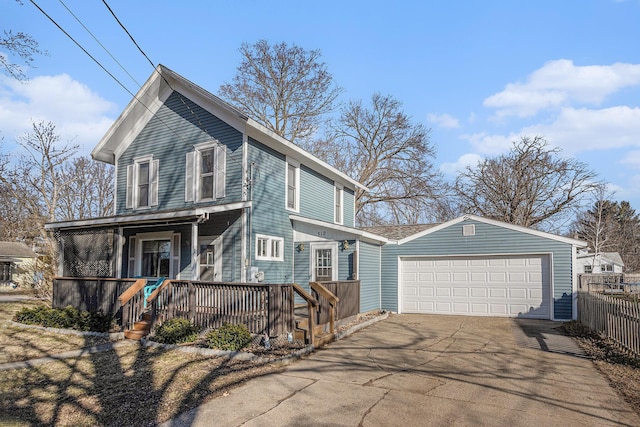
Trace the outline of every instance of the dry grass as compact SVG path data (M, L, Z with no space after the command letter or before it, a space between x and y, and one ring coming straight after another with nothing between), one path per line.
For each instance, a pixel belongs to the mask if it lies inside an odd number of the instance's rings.
M576 322L569 322L564 325L564 329L572 336L576 338L581 347L592 359L595 365L602 374L606 376L611 384L624 398L633 408L640 415L640 359L634 357L623 351L610 340L603 338L592 332L587 328Z
M275 365L260 365L250 362L235 362L222 358L209 357L161 348L143 347L135 342L111 350L75 358L54 361L29 368L0 371L0 425L34 426L39 425L72 426L139 426L156 425L205 402L224 392L229 388L246 380L282 369ZM16 303L0 303L0 363L15 361L55 354L96 344L96 338L52 333L40 330L8 326L6 320L22 307L37 304L31 301Z

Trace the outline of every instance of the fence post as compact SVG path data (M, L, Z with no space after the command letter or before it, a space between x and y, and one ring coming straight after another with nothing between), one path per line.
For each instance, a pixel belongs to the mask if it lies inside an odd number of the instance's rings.
M195 322L196 310L196 296L195 287L192 281L187 281L188 287L188 293L189 315L191 323Z

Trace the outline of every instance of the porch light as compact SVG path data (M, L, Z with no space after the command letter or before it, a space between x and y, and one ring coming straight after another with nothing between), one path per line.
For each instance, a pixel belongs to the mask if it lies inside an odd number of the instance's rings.
M298 246L298 251L300 252L304 252L305 248L305 247L304 243L300 243Z
M342 248L343 252L344 250L348 250L349 248L349 244L347 240L344 240L342 243Z

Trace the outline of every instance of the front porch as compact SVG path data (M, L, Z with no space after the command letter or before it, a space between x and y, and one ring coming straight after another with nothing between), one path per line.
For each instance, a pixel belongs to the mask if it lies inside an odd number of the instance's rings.
M230 283L183 280L166 280L145 299L144 289L149 283L146 278L130 279L102 278L73 278L59 277L54 280L53 307L60 308L70 305L81 310L100 311L114 315L117 324L127 337L138 339L147 334L158 324L175 317L186 318L202 329L221 327L224 323L245 324L251 333L275 337L298 331L308 344L316 344L316 337L323 333L333 334L336 323L359 314L360 281L354 280L310 284L310 292L295 284Z

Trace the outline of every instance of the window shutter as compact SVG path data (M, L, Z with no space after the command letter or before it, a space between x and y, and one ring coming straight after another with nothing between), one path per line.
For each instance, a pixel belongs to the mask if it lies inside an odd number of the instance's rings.
M159 164L159 160L157 159L150 162L149 195L149 206L158 206L158 196Z
M133 209L134 191L134 186L133 182L135 174L135 165L127 165L126 182L126 197L125 195L126 203L126 209Z
M216 148L215 183L215 198L221 198L225 197L226 168L226 151L224 145L218 145Z
M171 261L172 265L170 274L172 279L178 279L180 276L180 245L181 235L178 233L172 235L171 256Z
M195 199L195 177L196 155L196 151L192 152L188 152L186 156L186 162L185 185L185 202L193 202Z
M134 237L130 237L129 240L128 266L128 270L127 273L128 277L134 277L135 273L135 258L136 238Z

